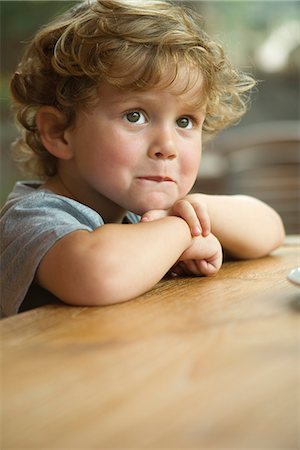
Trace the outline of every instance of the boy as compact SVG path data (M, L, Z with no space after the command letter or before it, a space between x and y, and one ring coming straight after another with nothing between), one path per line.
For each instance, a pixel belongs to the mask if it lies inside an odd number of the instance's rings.
M210 40L202 30L200 20L195 13L165 1L95 0L81 4L39 31L30 44L10 83L15 111L23 134L15 146L18 160L32 173L40 176L41 181L33 183L17 183L2 212L2 277L3 281L2 314L6 316L28 309L48 301L49 294L71 305L103 305L126 301L147 291L166 274L212 275L218 272L222 262L222 249L235 258L252 258L266 255L282 243L284 232L281 220L271 208L259 201L245 196L210 196L203 194L188 195L196 179L200 163L202 141L241 117L245 111L246 95L254 84L253 80L233 69L219 46Z

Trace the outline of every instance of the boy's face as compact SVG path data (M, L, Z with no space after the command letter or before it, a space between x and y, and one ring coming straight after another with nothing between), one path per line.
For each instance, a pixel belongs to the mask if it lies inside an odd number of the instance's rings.
M141 215L149 210L170 208L176 200L186 195L194 184L197 175L201 157L202 126L205 116L205 111L192 105L199 97L199 85L182 94L176 92L176 87L181 88L179 80L171 89L156 89L144 92L130 91L123 91L106 83L102 84L99 90L99 104L92 111L79 113L74 127L66 131L66 139L74 155L70 161L73 181L72 192L85 203L91 206L100 205L96 208L101 214L101 208L129 210Z

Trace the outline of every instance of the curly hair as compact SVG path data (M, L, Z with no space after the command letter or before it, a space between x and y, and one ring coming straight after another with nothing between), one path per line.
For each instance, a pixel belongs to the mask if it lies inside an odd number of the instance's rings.
M222 46L211 40L203 30L202 19L195 11L177 4L164 0L89 0L80 3L63 15L39 30L28 46L19 65L11 80L12 103L20 130L20 138L13 144L15 158L26 172L45 178L55 175L57 168L57 159L47 151L41 142L36 124L36 113L42 105L53 106L65 114L64 130L74 123L78 111L93 105L97 99L97 89L102 80L122 89L143 90L150 89L161 84L166 67L174 67L174 77L168 81L169 85L177 78L179 66L196 68L202 79L202 102L204 90L206 105L206 117L203 127L205 140L230 124L236 123L246 111L249 98L249 93L255 82L253 78L233 68L224 53Z

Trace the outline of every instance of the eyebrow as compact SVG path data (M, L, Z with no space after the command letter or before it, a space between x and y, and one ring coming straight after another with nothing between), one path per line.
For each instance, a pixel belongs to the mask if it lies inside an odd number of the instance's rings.
M113 100L112 99L112 103L117 103L131 101L138 101L142 98L148 99L144 97L148 96L147 95L147 92L139 91L130 91L130 93L126 92L125 94L125 91L123 96L122 92L118 98L119 99Z
M146 101L157 102L157 97L152 94L149 95L148 91L133 91L133 95L127 94L129 93L124 93L124 96L121 95L118 99L112 100L111 103L114 104L130 102L138 102L142 100ZM206 108L207 102L206 98L204 99L199 98L199 100L183 101L182 103L182 107L188 109L201 112L202 111L204 112Z
M188 102L188 101L183 103L183 107L189 109L199 112L205 112L207 104L207 102L206 100L202 101L200 100L198 101L192 101Z

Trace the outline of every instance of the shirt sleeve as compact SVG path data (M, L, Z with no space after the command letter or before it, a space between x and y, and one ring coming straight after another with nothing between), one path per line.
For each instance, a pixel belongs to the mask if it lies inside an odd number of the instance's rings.
M84 230L91 231L104 224L102 218L94 211L74 201L55 195L50 195L42 192L33 197L29 195L13 204L3 212L0 224L1 240L1 278L2 282L1 297L1 316L16 314L33 280L40 261L50 248L60 239L67 234L77 230Z

